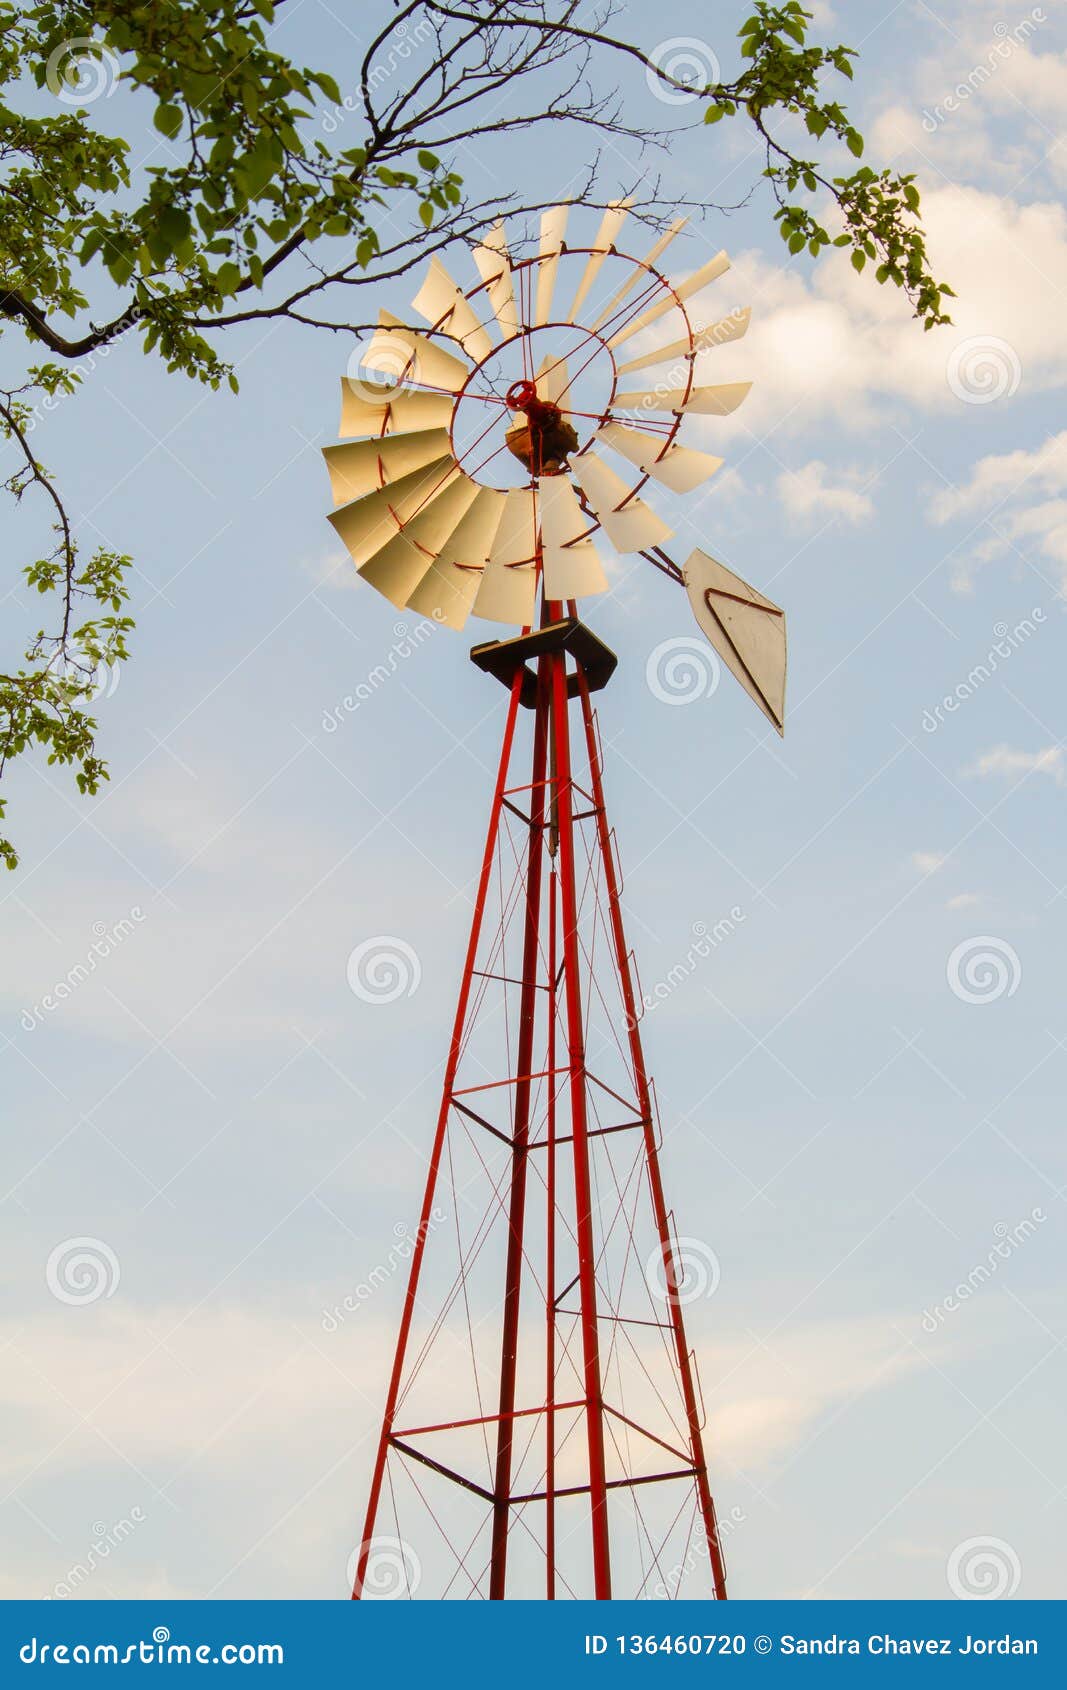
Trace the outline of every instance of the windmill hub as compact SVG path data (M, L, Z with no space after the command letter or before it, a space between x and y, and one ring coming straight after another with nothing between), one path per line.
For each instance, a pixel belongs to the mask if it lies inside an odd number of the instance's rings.
M505 400L509 409L521 412L525 416L526 422L508 431L505 437L509 451L537 475L560 475L566 471L568 454L578 451L579 437L557 403L539 398L536 385L532 380L524 379L511 384Z

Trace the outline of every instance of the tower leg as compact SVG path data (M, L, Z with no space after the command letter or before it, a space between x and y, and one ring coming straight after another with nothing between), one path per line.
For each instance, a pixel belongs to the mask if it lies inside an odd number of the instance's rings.
M417 1234L414 1247L381 1431L372 1477L352 1596L356 1600L362 1595L400 1390L444 1145L457 1069L459 1063L489 883L495 856L520 699L521 675L516 675L512 687L475 904L442 1092L442 1096Z
M567 677L563 653L552 655L552 704L559 842L559 878L574 1169L581 1322L591 1517L594 1595L598 1600L611 1597L611 1582L596 1277L596 1250L593 1223L586 1102L586 1076L579 953Z
M623 995L632 1065L644 1127L646 1161L652 1205L659 1237L679 1373L694 1463L697 1493L711 1564L716 1598L726 1598L725 1573L712 1494L703 1447L701 1421L691 1355L687 1343L678 1295L678 1279L669 1219L662 1183L650 1086L644 1058L630 956L623 928L619 883L604 799L600 753L590 696L583 675L579 684L599 848L607 893L615 960Z
M490 1600L502 1599L505 1594L508 1533L510 1524L515 1395L530 1129L531 1080L540 957L542 867L544 855L545 772L549 705L546 683L546 659L540 661L534 731L522 962L507 1257L505 1283L490 1576Z

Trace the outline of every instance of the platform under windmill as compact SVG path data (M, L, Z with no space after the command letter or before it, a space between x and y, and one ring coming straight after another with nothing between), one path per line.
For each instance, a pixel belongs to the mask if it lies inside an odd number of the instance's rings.
M336 507L330 519L363 577L392 603L459 631L471 616L508 626L469 654L501 692L503 735L437 1120L426 1124L428 1170L355 1569L355 1597L394 1594L398 1564L418 1598L725 1597L727 1588L700 1384L684 1321L687 1267L661 1169L662 1133L641 1035L641 992L623 921L619 856L605 804L603 755L593 697L611 680L617 660L578 611L610 586L601 547L641 556L685 590L698 623L719 656L779 732L783 731L786 640L782 610L701 549L680 568L665 549L673 530L642 495L649 483L680 499L708 481L722 461L678 439L688 416L725 416L743 399L748 384L698 385L697 355L745 333L748 311L698 323L694 302L729 266L721 253L676 283L658 267L685 220L668 227L642 258L628 254L628 201L608 208L591 245L567 245L568 207L545 212L533 251L513 258L499 225L473 253L478 278L465 291L436 258L411 305L426 333L385 312L361 362L377 378L342 381L341 442L325 449ZM685 1231L710 1226L705 1197L691 1193L681 1210Z

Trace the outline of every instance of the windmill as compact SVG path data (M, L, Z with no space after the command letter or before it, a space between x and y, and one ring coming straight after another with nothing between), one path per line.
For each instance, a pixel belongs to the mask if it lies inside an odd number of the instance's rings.
M341 442L324 449L336 507L329 518L363 578L394 604L459 631L471 616L510 627L471 649L473 663L508 690L504 729L439 1110L353 1582L354 1597L726 1596L724 1554L704 1445L705 1410L682 1310L718 1273L707 1244L679 1237L660 1174L661 1123L641 1041L643 995L624 930L621 874L604 798L602 748L592 698L611 678L617 659L579 615L579 605L609 588L605 551L639 555L681 586L711 646L780 734L783 728L786 640L783 611L702 549L680 568L663 548L673 531L643 493L690 495L723 461L678 439L687 416L724 417L743 400L748 383L698 384L697 356L745 334L747 309L698 326L693 302L730 267L723 252L677 282L657 267L686 220L675 220L642 257L629 256L622 238L631 201L610 204L591 246L567 245L568 206L544 212L535 251L513 259L500 224L472 251L479 278L466 292L436 257L411 305L427 333L384 311L360 362L371 378L342 379Z

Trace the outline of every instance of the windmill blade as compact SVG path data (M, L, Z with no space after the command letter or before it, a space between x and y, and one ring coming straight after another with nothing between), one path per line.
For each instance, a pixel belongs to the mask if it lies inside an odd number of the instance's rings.
M505 505L505 494L490 488L481 488L456 528L442 546L439 554L407 601L407 608L458 631L465 625L478 591Z
M361 566L386 544L398 530L460 473L454 457L448 455L328 514L329 519L357 566Z
M570 323L576 322L581 308L606 258L614 248L619 233L634 202L632 196L610 203L603 217L590 255L580 280L567 319Z
M582 489L590 506L611 542L620 553L643 551L663 543L673 532L644 501L635 495L612 469L593 453L588 450L570 459L571 470Z
M500 329L506 339L520 333L520 325L515 298L510 258L502 222L498 222L488 232L481 243L473 248L473 257L486 288L486 293Z
M493 343L462 291L438 258L433 257L422 286L412 302L412 308L432 325L458 341L469 356L478 363L492 355Z
M784 704L787 658L787 641L785 617L782 609L700 549L694 550L683 571L687 591L697 622L719 656L778 731L784 735Z
M677 357L686 356L691 350L700 351L737 340L746 333L750 322L751 308L743 308L696 332L691 343L688 337L682 337L658 349L619 365L617 370L620 374L639 370Z
M343 437L380 435L388 431L399 432L449 426L453 409L453 398L449 395L409 389L393 385L382 387L381 396L371 396L365 384L341 377L342 403L339 434Z
M534 498L530 488L510 489L505 496L505 504L473 606L473 613L486 619L528 626L532 623L536 590L536 571L534 561L536 546Z
M570 384L567 360L548 354L543 360L535 382L539 398L560 405Z
M561 549L589 535L592 526L589 517L583 512L574 488L565 476L542 476L538 482L540 523L543 545Z
M434 562L436 557L475 499L478 489L475 483L462 475L449 483L360 568L361 576L399 609L404 607Z
M673 443L664 447L662 436L647 434L635 427L611 421L598 431L596 438L609 446L658 483L679 494L689 493L711 477L723 464L721 458Z
M563 600L589 596L606 590L608 583L599 554L589 535L589 519L582 510L573 487L564 476L541 477L539 483L543 581L545 598Z
M469 366L462 360L419 333L403 326L402 320L383 310L379 312L379 327L360 361L366 369L383 373L395 380L416 386L434 388L456 395L462 388L470 375Z
M549 320L560 253L563 247L567 224L569 207L565 205L547 209L541 219L534 317L534 327L544 326Z
M751 389L750 381L694 388L687 395L684 388L637 391L617 394L613 402L613 408L638 411L660 411L690 414L723 416L729 414L739 406Z
M599 329L611 318L639 281L655 281L647 275L648 269L654 266L661 255L688 222L688 217L681 217L673 222L621 285L591 326L594 331Z
M375 438L331 446L322 450L328 468L335 505L348 503L439 459L450 452L448 429L432 429L413 433Z
M544 548L542 566L545 598L549 600L575 600L601 593L608 588L608 580L600 556L593 540L582 540L565 549Z
M631 339L658 319L720 277L730 267L727 255L722 251L681 283L672 284L672 290L647 311L625 326L609 339L608 344L612 349Z

